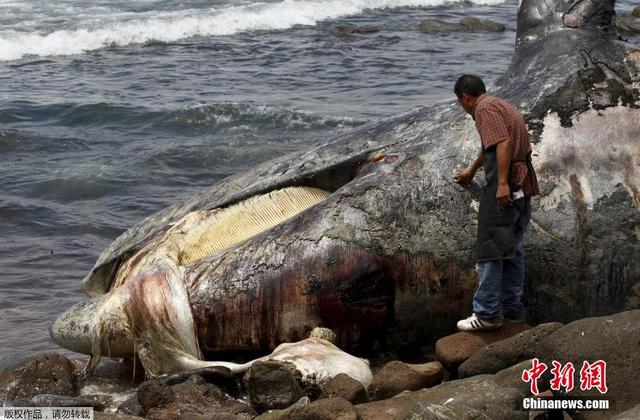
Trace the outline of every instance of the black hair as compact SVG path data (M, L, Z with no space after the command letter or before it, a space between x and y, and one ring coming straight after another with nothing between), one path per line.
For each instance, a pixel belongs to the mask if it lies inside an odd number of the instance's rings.
M459 78L455 84L454 88L454 92L457 97L461 97L463 93L467 94L474 97L477 97L486 92L485 83L478 77L473 75L465 74Z

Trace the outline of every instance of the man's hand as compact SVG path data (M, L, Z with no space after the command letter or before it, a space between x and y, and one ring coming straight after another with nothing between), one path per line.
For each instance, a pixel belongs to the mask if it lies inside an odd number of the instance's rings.
M502 207L511 207L512 203L510 191L508 184L499 184L496 193L496 199L498 204Z
M474 172L471 167L469 167L465 169L460 171L455 172L453 176L453 180L457 183L469 186L475 174L475 170Z

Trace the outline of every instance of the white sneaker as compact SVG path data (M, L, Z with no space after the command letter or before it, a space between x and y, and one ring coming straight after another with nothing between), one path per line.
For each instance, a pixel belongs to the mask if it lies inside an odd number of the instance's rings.
M477 316L474 312L471 316L465 319L458 321L457 328L461 331L474 331L491 330L499 328L503 325L500 319L493 322L484 321L477 317Z

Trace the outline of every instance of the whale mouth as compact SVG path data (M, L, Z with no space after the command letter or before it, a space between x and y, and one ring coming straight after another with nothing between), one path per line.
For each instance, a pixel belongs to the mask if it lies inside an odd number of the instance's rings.
M288 187L265 194L255 196L222 210L191 213L185 217L200 219L195 213L204 213L202 227L194 229L195 233L189 236L196 242L188 241L186 245L181 251L179 257L179 265L186 265L229 248L235 245L274 227L326 199L331 193L321 189L309 187Z
M291 182L287 185L281 185L212 209L191 211L173 223L140 248L121 260L106 290L113 290L138 275L142 274L157 261L167 259L180 269L235 246L267 231L291 219L328 198L331 194L363 173L366 165L365 160L360 158L314 172Z
M145 245L119 267L110 289L117 288L133 277L144 272L157 260L169 258L180 268L201 260L246 241L286 221L325 200L331 193L320 188L303 186L293 186L279 189L263 194L256 195L227 207L203 211L199 210L190 212L171 226L164 234Z

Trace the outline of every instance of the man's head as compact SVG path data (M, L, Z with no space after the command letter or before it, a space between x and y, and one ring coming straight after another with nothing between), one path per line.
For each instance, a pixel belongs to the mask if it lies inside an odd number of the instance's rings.
M458 79L454 87L454 92L458 99L459 104L463 107L465 111L473 116L478 97L487 92L483 81L477 76L465 74Z

